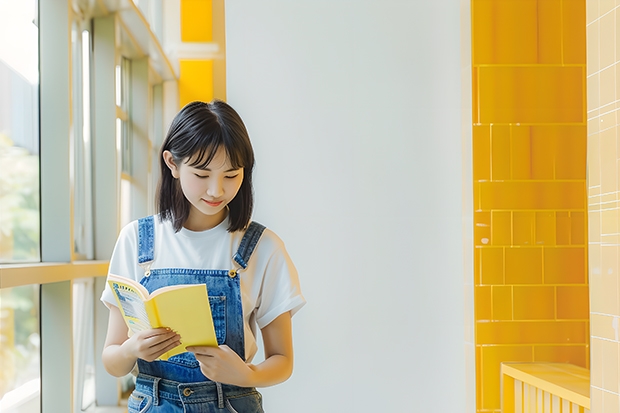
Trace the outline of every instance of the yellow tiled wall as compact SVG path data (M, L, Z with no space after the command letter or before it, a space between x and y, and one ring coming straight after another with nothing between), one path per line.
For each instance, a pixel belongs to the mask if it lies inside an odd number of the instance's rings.
M181 59L180 64L179 91L179 103L181 107L194 100L211 101L214 97L213 74L213 59ZM212 0L181 0L181 41L189 43L193 42L204 43L211 42L213 38L213 25Z
M586 176L585 67L585 0L472 0L473 112L474 215L477 406L478 412L500 412L500 363L504 361L540 361L567 362L589 368L589 316L587 262Z
M620 412L619 385L619 352L620 306L619 289L620 283L618 258L620 254L619 204L620 194L618 161L620 144L618 132L620 128L618 113L620 106L620 31L620 0L587 0L587 62L588 178L589 262L591 290L591 400L593 412Z

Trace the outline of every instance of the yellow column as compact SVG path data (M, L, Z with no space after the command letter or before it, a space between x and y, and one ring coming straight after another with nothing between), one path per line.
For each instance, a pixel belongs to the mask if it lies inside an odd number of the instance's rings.
M586 201L585 32L585 0L472 0L473 108L473 146L475 219L475 285L478 412L500 412L500 363L506 361L545 361L566 362L589 368L589 319L587 261Z

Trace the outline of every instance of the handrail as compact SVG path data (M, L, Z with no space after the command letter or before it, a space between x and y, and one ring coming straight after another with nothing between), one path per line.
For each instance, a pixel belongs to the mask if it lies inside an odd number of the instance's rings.
M502 397L503 404L502 411L507 412L520 411L515 409L515 405L523 404L524 400L517 400L518 396L515 392L515 380L532 387L559 398L589 411L590 407L590 373L588 369L570 364L564 363L540 363L525 362L521 363L501 363L501 373L503 384L502 388L504 393Z
M4 264L0 265L0 288L7 288L16 287L34 284L44 284L72 280L89 277L106 276L109 262L104 260L96 261L77 261L69 263L36 263Z

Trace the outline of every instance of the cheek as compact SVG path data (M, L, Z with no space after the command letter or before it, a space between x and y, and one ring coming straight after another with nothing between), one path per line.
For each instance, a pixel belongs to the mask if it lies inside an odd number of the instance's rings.
M231 198L238 193L242 183L242 180L233 180L233 182L229 182L227 185L226 190L227 193L231 194Z
M201 180L200 179L196 179L188 178L183 181L183 192L187 194L195 194L204 192L204 186Z

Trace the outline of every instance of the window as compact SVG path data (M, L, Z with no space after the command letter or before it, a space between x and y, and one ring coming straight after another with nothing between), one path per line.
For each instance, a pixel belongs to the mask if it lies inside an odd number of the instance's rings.
M77 21L73 23L72 33L73 79L73 103L72 114L73 124L72 133L74 156L73 169L72 173L74 185L74 253L77 260L93 259L94 255L93 249L92 178L91 127L91 103L90 98L91 84L90 80L91 76L90 68L91 58L91 40L90 31L84 28L87 24Z
M0 262L6 263L19 262L31 262L40 260L39 187L38 66L38 30L35 25L37 12L34 1L0 2L0 38L12 40L0 42L0 133Z

